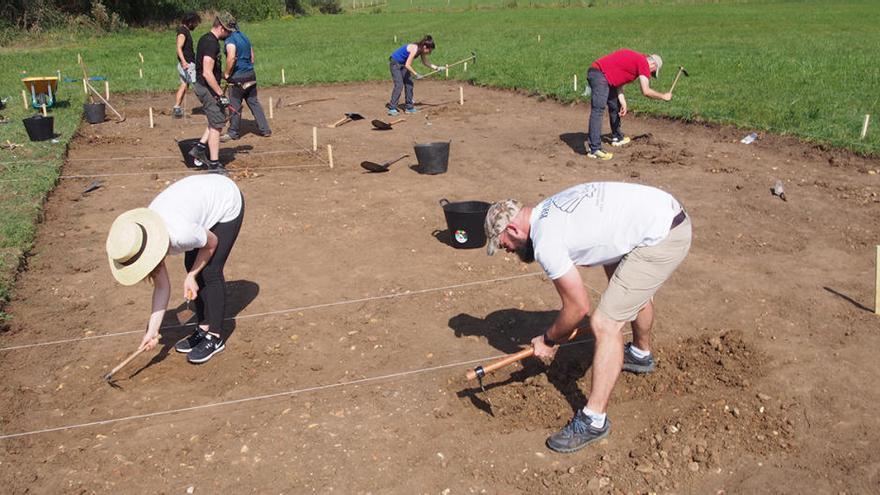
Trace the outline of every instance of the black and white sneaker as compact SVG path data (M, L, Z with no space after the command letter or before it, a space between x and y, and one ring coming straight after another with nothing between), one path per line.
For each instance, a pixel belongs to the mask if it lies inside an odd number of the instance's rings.
M204 339L207 334L205 331L198 327L190 335L182 339L175 344L175 351L182 353L188 353L200 343Z
M226 349L224 341L210 334L206 334L205 338L196 345L188 354L187 359L190 363L197 364L203 363L211 359L216 354Z
M580 409L563 429L547 438L546 443L547 447L557 452L566 453L574 452L583 448L590 444L599 440L607 436L610 432L611 424L610 420L606 417L605 422L602 428L597 428L593 426L590 418Z
M626 343L624 351L624 362L621 370L637 374L645 374L654 371L655 367L655 361L652 354L650 354L644 358L638 358L631 351L632 343Z

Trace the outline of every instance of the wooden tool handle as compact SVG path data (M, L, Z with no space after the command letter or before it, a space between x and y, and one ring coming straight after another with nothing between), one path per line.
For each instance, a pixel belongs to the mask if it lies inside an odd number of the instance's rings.
M481 368L484 376L485 375L516 362L534 355L534 349L530 347L513 354L511 354L492 363ZM477 378L477 374L476 369L466 371L466 379L471 380ZM576 328L569 337L569 341L576 337L580 329Z
M125 116L120 114L92 85L86 81L86 86L108 107L109 107L117 117L119 122L125 121Z
M677 74L669 91L669 93L672 93L682 73L682 69L679 69L678 73Z
M141 347L130 355L123 361L104 376L105 381L110 381L111 377L128 364L147 349L145 347Z
M397 119L389 123L389 125L393 125L404 121L407 120L404 118L399 118L401 119Z
M507 356L496 361L482 368L484 372L486 374L493 372L498 369L509 365L513 363L534 355L534 349L530 347L518 352ZM477 378L476 370L467 370L466 377L469 381Z
M334 128L351 119L347 116L330 125L329 127Z

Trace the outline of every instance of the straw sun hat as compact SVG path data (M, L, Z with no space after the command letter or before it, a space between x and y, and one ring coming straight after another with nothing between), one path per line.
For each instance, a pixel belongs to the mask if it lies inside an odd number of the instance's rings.
M169 245L169 235L163 220L157 213L147 208L138 208L125 212L118 216L111 226L106 243L106 249L112 274L117 281L126 286L134 285L145 278L162 260L168 251Z

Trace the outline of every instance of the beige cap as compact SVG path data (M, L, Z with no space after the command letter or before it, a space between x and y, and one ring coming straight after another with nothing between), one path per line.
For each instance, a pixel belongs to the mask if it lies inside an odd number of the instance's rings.
M655 78L659 77L660 70L663 64L662 58L657 54L652 54L647 56L647 60L654 63L656 67L654 74Z
M147 208L137 208L123 213L116 218L110 229L106 243L106 249L111 272L116 280L122 284L128 286L133 285L144 279L162 260L168 252L169 246L169 235L163 219L155 212Z
M522 203L514 199L507 199L492 204L488 210L485 222L485 232L487 240L487 253L489 256L493 255L499 246L499 236L522 208Z

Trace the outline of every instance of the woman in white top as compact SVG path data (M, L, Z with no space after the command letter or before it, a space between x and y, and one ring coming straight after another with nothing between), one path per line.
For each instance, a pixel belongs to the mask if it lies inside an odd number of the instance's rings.
M225 308L225 282L223 268L240 230L244 213L244 200L239 188L230 178L220 175L193 175L179 180L160 193L147 208L140 208L128 211L117 217L110 229L106 245L112 275L123 285L133 285L147 277L153 282L152 311L140 348L152 349L158 344L159 330L172 292L164 256L185 253L184 264L187 272L183 286L184 298L195 301L198 326L194 332L174 345L177 352L188 353L188 362L203 363L225 348L225 335L222 328Z

